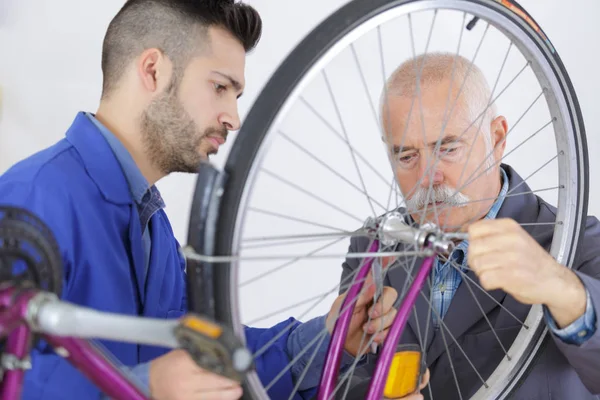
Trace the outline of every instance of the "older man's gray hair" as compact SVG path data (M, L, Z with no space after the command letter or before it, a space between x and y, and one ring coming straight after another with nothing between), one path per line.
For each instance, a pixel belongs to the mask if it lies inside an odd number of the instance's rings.
M380 99L381 125L384 132L385 130L386 113L393 111L386 107L388 96L395 96L413 97L417 92L417 77L420 77L418 89L422 91L433 85L445 82L453 82L451 87L456 89L461 101L457 101L456 95L450 97L448 104L453 113L460 112L466 112L465 116L474 128L481 128L477 134L482 134L486 145L486 155L485 169L490 168L495 162L494 157L489 154L493 151L490 127L492 122L496 116L496 104L488 104L491 100L491 90L481 70L470 61L459 55L447 53L430 53L418 56L403 63L388 78ZM419 108L417 97L412 112L418 112ZM449 115L445 115L445 121L449 120ZM467 109L461 109L461 104Z

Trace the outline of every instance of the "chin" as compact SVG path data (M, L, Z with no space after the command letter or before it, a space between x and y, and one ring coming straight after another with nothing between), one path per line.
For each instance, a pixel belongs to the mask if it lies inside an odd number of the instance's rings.
M425 223L431 223L435 225L445 231L455 231L459 229L464 223L463 219L458 218L454 215L448 215L448 212L443 212L436 214L432 212L426 215L423 221ZM421 220L421 216L416 216L415 221L420 222Z
M209 152L201 150L199 151L198 151L197 155L200 162L207 161L208 161L211 155L215 154L215 152Z

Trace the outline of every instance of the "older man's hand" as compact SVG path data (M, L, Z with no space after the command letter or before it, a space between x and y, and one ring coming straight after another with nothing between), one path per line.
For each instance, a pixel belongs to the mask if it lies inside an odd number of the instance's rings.
M386 336L397 312L393 307L398 295L397 291L391 287L384 287L382 295L374 305L373 300L376 289L371 271L364 283L362 292L355 301L354 311L350 324L345 345L345 350L354 356L367 353L369 340L372 338L374 343L382 344ZM340 313L340 309L347 294L347 292L337 297L334 302L327 317L326 324L329 333L332 333L336 321Z
M524 304L545 304L560 327L565 327L584 314L586 305L586 291L581 281L572 271L556 262L552 256L533 239L518 223L511 219L499 219L495 220L481 220L471 225L468 230L469 236L468 264L478 276L482 287L487 290L502 289Z

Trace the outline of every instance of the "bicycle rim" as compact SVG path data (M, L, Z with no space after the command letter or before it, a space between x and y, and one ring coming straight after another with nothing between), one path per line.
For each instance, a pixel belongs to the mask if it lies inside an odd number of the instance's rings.
M550 252L561 264L572 267L587 211L587 150L583 124L575 93L563 65L551 44L528 15L529 21L499 2L480 0L355 0L338 10L309 34L284 61L260 94L243 125L225 166L225 171L228 177L222 196L217 224L216 255L240 255L241 233L247 211L247 205L257 173L279 124L308 82L354 39L384 22L408 13L434 9L447 9L465 12L488 22L511 39L515 45L531 62L531 67L541 84L549 89L545 94L545 99L557 120L554 125L559 157L558 179L564 190L559 193L557 218L563 223L555 226ZM522 329L510 349L511 360L503 360L487 381L488 387L482 386L472 399L495 399L506 398L525 375L544 339L545 329L541 307L533 306L525 322L530 329ZM239 279L239 260L219 265L215 270L216 318L232 326L242 338L243 328L240 316L238 289ZM247 378L245 398L268 399L259 377L252 373Z

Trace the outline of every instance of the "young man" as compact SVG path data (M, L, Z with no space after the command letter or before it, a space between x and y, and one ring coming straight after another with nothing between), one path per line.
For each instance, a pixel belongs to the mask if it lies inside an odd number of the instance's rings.
M26 208L38 216L50 227L60 246L64 264L64 300L103 311L157 318L178 318L186 312L185 266L155 183L172 172L196 173L202 160L217 152L227 138L228 131L239 129L237 101L244 89L245 54L258 43L261 32L261 19L253 8L226 0L129 0L110 23L104 40L102 57L103 89L99 108L95 114L84 112L78 114L63 140L15 165L0 178L0 197L4 204ZM154 399L235 399L241 397L241 388L236 383L198 368L184 351L103 341L104 347L145 384ZM23 399L88 399L101 397L100 391L48 346L41 343L32 353L32 369L25 374ZM283 331L277 341L256 360L259 375L266 384L284 369L304 342L293 334L295 329L286 329L291 319L269 329L247 329L246 336L249 347L256 350ZM297 377L287 372L268 392L274 398L289 398ZM354 322L356 332L350 332L345 350L357 355L363 319ZM386 290L386 307L378 310L378 315L387 323L392 320L395 291ZM370 301L368 292L360 301L358 318L365 318ZM340 296L329 313L335 316L342 301ZM306 397L315 392L313 387L305 390Z

